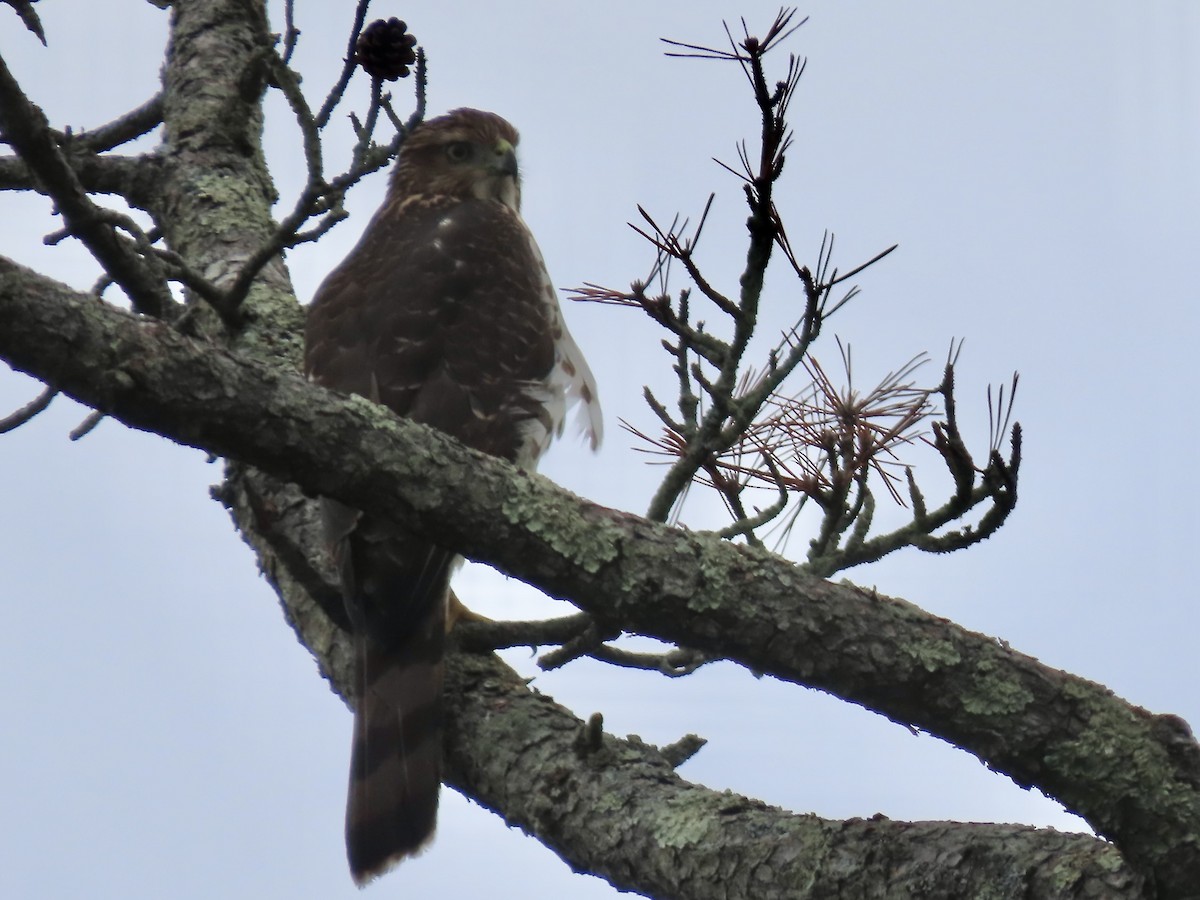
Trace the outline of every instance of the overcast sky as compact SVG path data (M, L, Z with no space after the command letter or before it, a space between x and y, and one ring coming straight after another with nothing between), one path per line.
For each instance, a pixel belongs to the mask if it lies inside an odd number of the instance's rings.
M974 448L988 443L985 387L1022 374L1016 414L1026 432L1020 503L1008 524L986 544L946 558L906 551L846 575L1107 686L1134 703L1200 723L1194 558L1197 534L1197 247L1200 186L1200 7L1193 2L825 3L800 7L811 19L787 45L810 60L794 106L796 140L777 199L801 257L813 263L825 228L837 233L836 261L844 270L896 242L900 250L859 279L864 293L833 320L816 356L835 369L834 333L853 345L857 380L864 385L926 349L932 382L952 338L966 339L959 372L960 415ZM200 454L107 421L78 444L66 439L86 411L60 399L43 416L0 440L0 566L4 570L0 767L0 895L67 898L354 897L341 840L351 717L294 638L223 510L206 496L222 471ZM723 17L764 31L776 7L759 2L412 3L375 5L375 15L404 17L430 55L430 110L475 106L504 114L522 131L525 212L559 285L624 284L648 271L649 250L627 226L640 203L662 219L699 213L710 190L718 192L700 262L718 286L733 286L744 255L740 190L711 158L730 161L755 124L744 77L731 65L664 58L659 37L720 44ZM1084 823L949 746L829 697L718 664L680 682L580 662L535 683L582 715L601 710L611 731L666 743L691 730L710 739L683 776L818 815L1020 822L1069 829ZM168 16L142 0L42 1L47 50L0 6L0 52L56 126L94 127L154 93ZM599 379L609 437L599 457L566 440L542 464L546 475L594 501L642 512L657 478L617 422L652 428L641 385L670 386L659 333L633 311L574 304L566 314ZM478 897L479 891L531 899L615 897L604 882L574 875L546 849L448 791L435 846L369 890L379 896ZM57 228L44 199L0 195L0 252L85 289L97 270L76 247L42 248L40 236ZM311 102L319 102L340 64L351 5L298 1L299 64ZM289 253L288 266L302 302L352 245L382 194L376 178L349 198L353 217L320 242ZM522 585L468 569L458 587L472 605L501 617L554 608ZM301 178L297 136L283 103L271 102L268 153L288 209ZM799 291L780 268L768 278L768 328L788 325ZM0 367L0 416L28 401L38 386ZM716 506L697 491L684 519L695 528L721 525ZM349 125L327 144L330 168L344 160ZM412 84L393 89L404 111ZM532 674L528 653L509 657Z

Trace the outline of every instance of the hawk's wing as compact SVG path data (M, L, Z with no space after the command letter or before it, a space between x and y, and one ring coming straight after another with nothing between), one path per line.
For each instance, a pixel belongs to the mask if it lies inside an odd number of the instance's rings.
M531 233L525 231L542 277L542 291L550 321L550 330L554 340L555 363L550 378L550 402L556 404L555 411L557 424L553 434L547 436L547 445L550 437L561 436L565 422L565 408L573 403L578 403L581 430L587 439L592 450L598 449L603 437L603 422L595 381L586 359L567 328L558 300L558 296L541 253Z
M351 255L329 276L318 291L309 314L306 366L315 381L329 388L368 396L399 414L442 430L476 449L513 461L521 455L522 439L536 420L549 429L559 424L548 420L544 407L555 360L555 324L543 294L543 264L519 215L499 203L439 197L414 196L382 208Z

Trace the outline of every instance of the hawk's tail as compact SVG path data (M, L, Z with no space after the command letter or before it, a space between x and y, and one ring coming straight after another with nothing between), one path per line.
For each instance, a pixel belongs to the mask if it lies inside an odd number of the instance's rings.
M441 774L442 732L443 647L445 636L445 604L433 603L421 623L398 644L387 645L360 633L357 637L356 675L359 700L355 715L346 827L347 854L353 879L361 886L410 855L417 853L431 839L435 827Z

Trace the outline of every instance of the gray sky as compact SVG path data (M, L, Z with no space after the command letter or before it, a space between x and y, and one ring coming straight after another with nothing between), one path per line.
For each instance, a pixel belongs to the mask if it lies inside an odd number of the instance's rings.
M836 369L835 333L851 343L862 385L928 349L932 382L952 338L967 339L959 370L960 416L976 448L987 444L986 387L1022 373L1017 412L1026 436L1020 503L1007 526L984 545L946 558L907 551L845 575L1003 640L1049 664L1104 683L1130 701L1200 723L1193 558L1199 497L1190 457L1198 442L1195 262L1200 172L1200 7L1182 0L1136 7L1112 2L969 4L813 3L788 48L810 59L794 108L795 143L778 199L800 255L812 263L824 228L837 233L836 260L844 270L895 242L901 249L860 279L863 295L833 319L817 357ZM282 621L274 599L208 488L221 474L199 454L107 421L79 444L65 438L85 412L59 399L45 415L0 441L0 560L7 586L0 640L1 722L0 893L7 897L354 897L341 842L350 717ZM626 226L639 202L662 219L699 213L710 190L718 194L700 257L713 282L733 285L744 254L740 190L710 158L729 160L755 125L745 80L732 66L663 57L659 36L719 44L722 17L766 29L774 4L697 2L493 5L415 1L374 11L405 18L430 54L430 110L469 105L499 111L522 130L525 212L559 285L626 284L649 269L649 249ZM802 813L1084 826L1051 801L1019 789L966 754L823 695L716 665L680 682L580 662L535 683L583 715L603 710L609 730L663 743L695 730L711 742L681 773L710 787L735 789ZM0 8L0 51L56 125L95 126L144 100L155 88L167 15L138 0L82 4L42 0L49 51ZM670 384L659 333L632 311L572 304L567 316L600 381L609 439L597 458L565 440L542 465L552 479L603 504L643 511L656 480L617 422L653 427L640 386ZM370 889L377 895L468 897L506 883L523 898L615 897L605 883L574 875L546 849L448 791L435 846ZM0 195L0 252L84 288L97 271L77 247L42 248L39 237L57 227L44 200ZM300 3L300 64L310 98L318 103L341 61L349 4ZM352 245L383 190L377 178L351 196L352 219L287 259L302 301ZM555 608L522 585L471 568L458 589L485 613L512 617ZM279 188L289 205L301 178L295 129L281 102L272 102L266 137ZM779 268L767 280L772 327L786 326L799 291ZM0 415L29 400L36 385L0 370ZM718 507L697 490L684 518L693 527L719 526ZM326 146L331 169L349 142L349 126ZM393 89L404 110L410 83ZM509 657L532 674L527 653Z

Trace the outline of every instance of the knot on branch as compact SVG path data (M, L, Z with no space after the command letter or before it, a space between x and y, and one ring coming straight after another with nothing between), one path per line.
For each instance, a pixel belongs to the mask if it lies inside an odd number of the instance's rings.
M575 753L582 759L593 757L603 749L603 715L595 711L579 729L574 744Z

